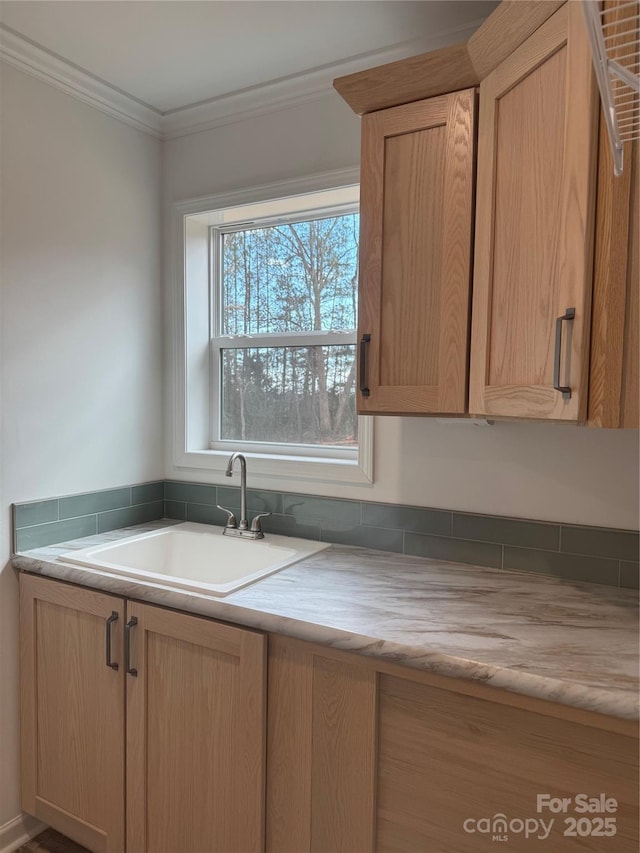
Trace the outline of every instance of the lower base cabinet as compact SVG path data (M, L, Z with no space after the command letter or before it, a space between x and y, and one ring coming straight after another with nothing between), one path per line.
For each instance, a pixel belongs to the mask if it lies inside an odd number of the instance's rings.
M99 593L52 580L21 574L22 808L96 853L258 853L264 849L264 817L266 637L260 633Z
M468 681L445 678L271 634L265 634L162 608L130 601L45 578L21 574L22 808L93 851L104 853L402 853L478 853L499 849L561 853L636 853L638 846L638 741L635 723L505 692Z
M269 636L267 803L267 850L271 853L477 853L499 849L579 853L636 853L638 846L638 744L635 724L515 695L484 686L429 675L300 642ZM603 799L616 799L615 811L603 811ZM579 811L585 796L593 811Z
M498 840L510 851L598 851L634 851L638 849L637 742L636 738L532 711L382 674L379 679L376 850L387 853L424 850L446 853L476 853L495 850ZM600 800L602 794L617 803L615 812L579 812L579 794ZM567 811L555 810L561 801Z
M93 851L115 853L125 848L125 681L122 663L122 628L125 618L125 603L123 599L53 581L20 574L21 743L22 757L21 789L22 809ZM107 631L110 636L109 649L111 666L107 666L105 650Z

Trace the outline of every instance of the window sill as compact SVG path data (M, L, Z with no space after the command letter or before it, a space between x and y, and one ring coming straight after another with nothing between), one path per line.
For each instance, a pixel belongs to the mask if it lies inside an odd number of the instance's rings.
M357 462L340 459L315 459L292 456L280 456L252 453L248 452L244 454L249 464L251 476L257 478L303 480L318 482L353 484L371 486L373 481L372 472ZM198 451L184 451L175 460L176 468L203 469L224 475L230 453L225 451L213 450L200 450Z

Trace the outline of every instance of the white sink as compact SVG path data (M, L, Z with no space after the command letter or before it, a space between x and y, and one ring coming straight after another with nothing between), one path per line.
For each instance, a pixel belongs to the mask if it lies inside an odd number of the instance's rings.
M59 557L60 561L104 570L131 578L164 583L181 589L224 596L326 548L329 544L269 534L262 540L237 539L222 535L222 528L197 523L182 523L177 525L105 544L69 552Z

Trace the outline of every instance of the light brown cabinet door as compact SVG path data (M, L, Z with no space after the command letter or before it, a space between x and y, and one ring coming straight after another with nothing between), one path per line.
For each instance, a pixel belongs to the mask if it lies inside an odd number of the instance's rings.
M122 853L124 846L125 810L124 680L122 632L125 601L115 597L30 575L20 574L21 670L22 808L91 850L101 853Z
M638 787L637 738L413 682L405 679L382 675L379 684L378 784L377 795L377 853L415 853L422 850L443 853L486 853L502 848L514 851L547 850L556 853L635 853L638 849ZM616 799L615 811L581 811L576 795L599 798ZM543 799L538 812L538 794L566 800L566 812L550 810Z
M593 220L597 118L597 97L587 36L580 3L566 3L481 83L479 124L475 254L469 408L471 413L529 418L581 421L586 419L591 286L593 257Z
M475 90L471 89L365 115L362 120L360 271L358 336L359 342L359 375L358 408L359 413L462 413L466 412L468 355L470 283L473 207Z
M253 853L264 850L264 811L266 695L266 635L149 605L127 602L129 647L127 682L127 850L133 853Z
M598 427L639 429L640 423L640 142L626 143L624 153L624 168L622 176L616 177L613 171L613 161L606 127L603 121L600 132L593 303L589 404L589 424Z
M307 644L271 636L269 640L268 772L267 779L267 853L371 853L374 848L376 673L358 662L354 656L325 656Z

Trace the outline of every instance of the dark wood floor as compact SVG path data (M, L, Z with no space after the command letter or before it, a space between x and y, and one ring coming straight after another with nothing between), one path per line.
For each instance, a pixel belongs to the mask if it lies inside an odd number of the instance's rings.
M20 847L16 853L90 853L83 847L51 829L47 829L26 844Z

